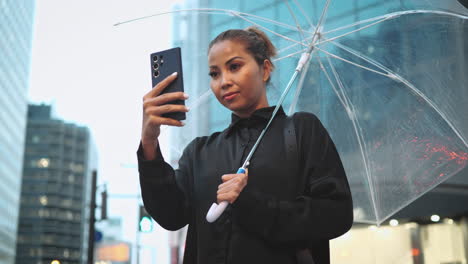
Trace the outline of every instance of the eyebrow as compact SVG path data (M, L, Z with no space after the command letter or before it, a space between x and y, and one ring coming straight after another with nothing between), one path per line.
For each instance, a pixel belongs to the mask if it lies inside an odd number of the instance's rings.
M232 61L236 59L242 59L244 58L240 56L236 56L229 59L229 60L225 62L225 65L227 65ZM210 68L217 68L217 66L212 65L210 66L208 67Z

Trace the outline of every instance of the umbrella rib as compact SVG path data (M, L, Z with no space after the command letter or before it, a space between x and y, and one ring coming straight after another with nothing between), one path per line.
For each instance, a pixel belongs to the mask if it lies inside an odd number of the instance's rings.
M281 53L289 49L296 47L298 44L294 43L295 44L292 44L279 50L278 49L278 53ZM306 41L308 39L311 39L311 37L307 38L306 37ZM304 51L307 49L302 50Z
M342 96L332 81L331 78L328 73L320 59L321 58L317 56L317 59L319 63L321 69L324 73L331 86L341 103L348 113L349 110L350 112L348 104L342 97Z
M316 27L315 28L314 34L312 36L312 42L307 51L305 52L310 54L310 53L315 46L318 39L320 39L321 32L319 32L322 27L323 22L324 24L325 19L331 0L327 0L327 1L320 17Z
M308 23L310 27L310 28L314 28L314 26L312 22L305 12L303 8L297 1L298 0L293 0L293 1L298 8L302 15L304 16Z
M295 47L299 45L298 43L294 43L290 45L283 48L278 51L278 53L281 53L287 50ZM313 39L313 36L309 36L311 37L306 37L302 43L307 43L302 46L306 46L309 47L309 45L311 45L306 42ZM303 49L299 52L303 52L307 50L308 49Z
M365 29L380 23L385 21L389 19L390 18L385 18L383 19L378 21L360 28L354 30L332 38L316 43L316 45L318 45L332 41L343 37L348 35ZM281 50L282 51L292 48L298 45L299 44L293 44ZM309 37L304 40L308 40L313 38L313 36ZM322 38L323 38L328 32L322 34Z
M318 43L316 44L318 45L332 41L338 39L356 32L361 31L370 27L374 26L387 20L389 20L389 18L384 18L386 19L383 19L365 26L351 31L338 36L333 37L325 40ZM323 35L329 34L328 33L328 32L324 34Z
M287 1L289 0L283 0L285 3L287 7L289 12L293 18L294 22L295 20L296 28L297 28L299 32L300 40L302 42L304 42L305 37L302 29L299 24L299 23L290 6Z
M418 95L428 103L445 121L453 131L456 134L466 147L468 147L468 143L458 130L453 124L450 120L440 108L431 100L423 93L407 80L402 77L399 75L395 74L395 79L399 80L401 82L411 89L414 93Z
M463 19L468 19L468 16L463 15L450 12L441 11L429 10L406 10L408 11L403 11L395 12L375 17L356 22L348 25L333 29L329 31L322 33L325 35L333 32L338 31L352 27L354 27L358 25L371 22L377 20L388 20L396 18L400 16L415 14L426 14L424 13L435 14L444 15L457 17Z
M211 90L212 89L208 89L200 95L194 102L190 104L189 108L191 109L195 109L206 99L211 95L212 95Z
M343 83L342 83L336 70L329 57L327 57L327 61L331 68L333 75L335 78L337 85L338 83L339 90L348 108L347 110L352 112L353 111L352 106L352 104L348 98L346 91L345 91ZM348 113L351 115L349 112Z
M369 63L386 72L390 74L391 70L384 66L378 62L353 49L344 45L334 41L330 41L330 43L340 48L357 57ZM391 75L388 77L392 77Z
M113 25L118 26L124 24L146 19L158 16L169 14L187 12L196 12L210 14L226 15L227 14L233 15L235 13L242 16L246 16L250 17L266 22L286 28L292 30L296 31L296 28L288 24L283 23L263 17L247 13L225 9L207 8L195 8L191 9L184 9L168 11L140 17L120 22ZM308 31L303 31L307 33L313 33Z
M193 110L198 108L201 103L212 95L210 88L204 92L190 105L189 104L189 108ZM171 128L172 127L164 126L161 128L161 132L169 131ZM180 150L173 146L170 147L170 148L178 153L178 155L182 154L182 152Z
M367 147L364 138L363 140L363 135L362 128L356 115L356 111L353 104L350 101L345 91L344 86L334 66L329 57L327 57L327 61L331 68L336 81L341 91L343 97L347 103L348 107L348 111L347 112L350 119L353 125L354 131L357 137L358 142L366 173L366 177L368 178L369 185L371 186L371 199L375 214L376 214L376 219L379 219L379 213L377 210L377 203L376 198L372 190L376 188L372 178L372 174L367 161L368 159Z
M235 13L233 12L232 14L248 22L273 34L286 40L297 43L304 46L308 46L301 42L294 40L284 35L278 33L265 27L260 25L249 19L248 19L237 13Z
M349 24L345 26L339 27L323 33L325 35L338 31L344 30L345 29L352 28L359 25L369 23L377 20L380 21L384 21L396 18L397 16L392 13L386 15L374 17L369 19L367 19L350 24Z
M331 1L332 0L327 0L327 1L321 15L319 20L315 29L314 35L317 34L319 29L322 25L324 23L325 17L327 13L329 5Z
M292 26L288 24L283 23L273 20L263 17L247 13L239 12L235 11L238 13L244 16L248 16L253 18L274 24L291 30L296 30L297 28ZM313 33L311 32L302 30L307 33ZM227 10L224 12L233 12Z
M393 78L393 76L387 73L380 72L375 70L359 64L345 59L329 52L317 47L314 48L334 58L341 60L345 62L353 65L360 68L373 72L377 74L382 75L389 78Z
M341 44L336 43L334 42L330 42L338 47L350 53L383 70L389 74L382 74L383 75L388 77L396 81L399 81L404 84L409 88L417 95L419 96L424 100L441 116L463 143L468 148L468 143L464 138L459 131L441 109L431 100L422 92L407 80L395 72L384 66L378 62L352 49ZM370 71L381 74L378 72L368 68ZM348 63L355 64L350 62Z
M298 54L300 54L306 51L308 49L306 48L303 49L293 53L291 53L287 55L273 60L273 62L274 62L287 58L292 57Z

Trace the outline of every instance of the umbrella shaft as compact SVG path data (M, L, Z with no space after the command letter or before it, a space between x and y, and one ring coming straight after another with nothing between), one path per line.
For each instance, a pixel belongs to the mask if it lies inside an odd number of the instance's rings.
M264 135L268 129L275 116L283 102L291 87L297 77L300 70L296 69L288 84L286 88L282 94L274 110L270 119L266 126L262 131L259 137L249 153L247 157L242 166L244 169L248 167L250 160L258 146Z

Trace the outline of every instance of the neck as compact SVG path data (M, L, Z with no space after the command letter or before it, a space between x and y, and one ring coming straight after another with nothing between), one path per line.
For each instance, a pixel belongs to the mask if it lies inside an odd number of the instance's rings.
M270 106L267 100L265 100L265 101L261 103L256 105L256 106L251 108L244 111L234 111L234 115L235 114L241 118L249 118L256 110L268 107Z

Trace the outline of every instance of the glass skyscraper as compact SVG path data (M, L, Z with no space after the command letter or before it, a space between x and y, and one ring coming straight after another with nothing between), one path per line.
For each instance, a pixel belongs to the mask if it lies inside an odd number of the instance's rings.
M24 160L23 175L16 255L16 264L43 263L50 263L54 260L58 260L62 263L75 264L85 263L88 238L89 204L91 171L96 168L96 155L88 128L59 120L51 117L51 107L46 105L30 105L28 109L28 118Z
M17 1L13 0L0 0L0 129L0 179L2 183L0 187L0 264L10 264L14 263L20 193L22 165L26 122L27 98L30 70L31 47L35 4L34 0Z

